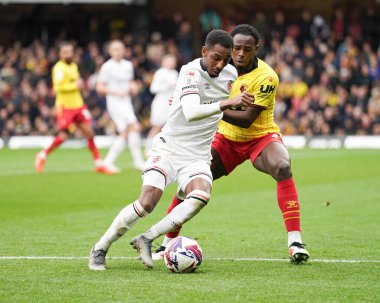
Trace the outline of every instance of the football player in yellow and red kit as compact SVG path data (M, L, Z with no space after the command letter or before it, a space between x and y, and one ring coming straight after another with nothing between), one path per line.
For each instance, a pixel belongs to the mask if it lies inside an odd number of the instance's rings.
M77 127L80 129L87 140L89 149L92 154L97 172L108 173L101 162L100 154L94 142L94 132L91 125L91 115L84 102L80 91L83 86L83 81L80 76L77 64L73 62L74 52L74 45L70 42L65 42L60 43L59 52L59 56L60 60L54 66L52 72L53 87L56 95L55 105L58 133L51 144L45 149L41 151L36 155L35 166L37 172L42 172L46 161L46 157L66 140L67 140L73 127Z
M231 33L234 44L232 55L233 64L238 71L239 77L233 82L230 99L244 91L248 91L255 96L254 106L237 110L228 110L223 113L223 119L220 123L212 145L212 158L211 169L214 180L229 174L239 165L249 159L256 169L272 176L277 181L277 199L288 235L288 248L291 261L297 263L306 262L310 255L301 240L300 209L296 187L292 176L290 156L282 141L282 136L278 127L274 121L274 113L275 97L279 82L277 74L267 63L257 58L256 53L259 47L259 35L256 29L249 25L243 24L236 27ZM166 234L163 244L154 255L154 259L159 259L162 255L162 251L169 241L177 236L179 231ZM180 197L175 196L167 212L169 212L181 202Z

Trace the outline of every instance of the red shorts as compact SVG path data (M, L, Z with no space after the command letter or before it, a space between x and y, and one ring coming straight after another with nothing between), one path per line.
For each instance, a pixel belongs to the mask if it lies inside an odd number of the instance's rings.
M233 171L236 167L244 162L249 158L253 164L256 159L267 145L268 145L272 142L279 142L283 144L280 133L270 133L262 137L248 141L242 142L238 142L232 141L228 139L221 134L217 132L214 137L212 144L212 148L218 153L225 168L228 174Z
M56 114L57 126L59 130L65 130L69 128L71 124L78 124L82 123L91 124L91 115L89 111L85 105L77 109L58 109Z

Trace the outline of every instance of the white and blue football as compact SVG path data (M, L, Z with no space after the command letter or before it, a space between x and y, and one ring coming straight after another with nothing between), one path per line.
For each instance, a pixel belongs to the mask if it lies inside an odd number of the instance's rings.
M168 244L165 250L164 257L165 266L173 272L180 273L186 273L193 272L201 265L202 261L202 250L198 242L190 238L182 236L180 236L171 240Z

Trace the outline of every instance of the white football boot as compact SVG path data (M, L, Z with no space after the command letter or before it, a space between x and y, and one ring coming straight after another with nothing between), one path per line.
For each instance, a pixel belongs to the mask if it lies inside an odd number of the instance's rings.
M99 271L103 271L107 269L105 265L105 259L107 252L108 251L100 250L96 250L93 248L92 247L89 258L89 269L92 270Z
M298 242L293 242L289 247L289 256L291 263L296 263L298 264L307 262L307 259L308 261L310 255L308 251L304 248L305 244L302 244Z

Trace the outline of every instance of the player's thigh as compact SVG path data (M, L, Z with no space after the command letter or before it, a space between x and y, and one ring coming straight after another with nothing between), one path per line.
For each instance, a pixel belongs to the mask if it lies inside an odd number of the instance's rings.
M216 180L223 176L227 175L228 174L226 169L218 152L213 148L211 148L212 159L210 168L213 176L213 179Z
M192 161L183 157L182 157L181 161L184 161L184 163L178 171L177 181L179 190L187 194L196 189L204 191L209 194L211 193L212 183L213 179L209 164L209 162L201 159Z
M274 141L276 142L271 142L262 150L260 154L253 163L254 167L260 171L274 176L279 165L289 163L290 165L290 157L288 151L284 145L280 142Z
M163 153L152 152L149 157L146 161L144 167L142 175L143 181L143 186L147 185L148 186L153 186L162 190L163 191L167 186L175 181L175 172L171 164L171 157Z
M142 186L142 190L140 195L138 199L140 204L144 209L146 211L150 213L155 207L158 203L163 193L163 189L160 188L153 185L146 185L146 184Z

